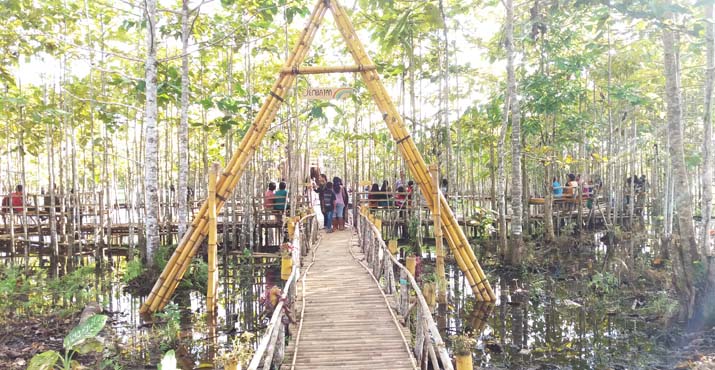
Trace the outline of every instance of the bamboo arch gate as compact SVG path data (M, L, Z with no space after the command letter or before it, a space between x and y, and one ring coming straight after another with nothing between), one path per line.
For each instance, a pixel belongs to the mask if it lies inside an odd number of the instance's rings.
M410 136L398 111L381 82L375 66L371 61L357 35L343 7L335 0L317 0L309 20L291 54L281 70L277 80L251 126L241 141L238 148L230 159L217 185L217 210L221 208L236 186L246 166L274 119L289 90L292 86L298 74L308 74L346 72L356 72L360 74L378 107L389 130L417 183L422 189L429 208L434 211L435 202L440 202L443 233L457 262L479 301L495 301L495 296L466 238L444 196L434 190L434 185L424 160ZM208 232L208 205L204 202L189 228L139 311L143 313L154 312L161 309L166 305ZM342 35L356 64L352 66L324 67L301 66L327 10L332 13L337 27Z

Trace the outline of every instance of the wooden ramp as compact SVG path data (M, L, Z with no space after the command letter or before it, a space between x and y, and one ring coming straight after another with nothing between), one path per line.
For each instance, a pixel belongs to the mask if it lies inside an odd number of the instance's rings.
M400 328L394 320L379 287L369 274L352 256L349 249L353 244L356 252L357 236L350 230L325 233L319 246L315 251L315 260L304 278L305 286L301 280L298 285L298 306L305 300L302 328L298 338L293 337L286 351L282 369L291 369L296 341L298 347L294 369L303 370L338 369L367 370L388 369L392 370L415 369L412 358L406 347Z

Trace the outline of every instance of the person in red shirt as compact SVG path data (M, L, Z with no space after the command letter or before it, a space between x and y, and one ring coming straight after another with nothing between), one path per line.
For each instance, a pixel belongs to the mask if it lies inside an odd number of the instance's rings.
M273 209L274 201L274 192L276 188L276 184L274 182L270 182L267 189L264 194L264 209L269 211Z
M10 202L13 207L13 212L17 214L22 213L23 209L24 200L23 187L22 185L17 185L14 192L10 194Z
M13 214L21 214L23 211L24 198L22 185L17 185L14 192L11 193L3 198L2 201L1 214L2 212L3 223L7 222L5 215L11 212L11 209Z

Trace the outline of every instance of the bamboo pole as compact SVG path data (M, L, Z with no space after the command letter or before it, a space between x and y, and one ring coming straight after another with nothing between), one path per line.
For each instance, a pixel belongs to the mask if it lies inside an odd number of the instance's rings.
M221 169L219 163L214 163L209 174L208 195L208 215L209 219L208 226L208 271L207 298L207 311L212 317L215 313L216 307L216 298L218 277L217 264L217 237L216 192L216 181Z
M376 71L363 71L361 74L387 125L389 130L396 141L402 155L422 190L429 208L434 212L434 208L437 203L445 210L441 214L444 229L448 242L458 262L462 260L460 266L475 293L477 300L494 301L496 298L469 244L465 234L459 226L455 217L442 194L435 195L432 188L434 185L430 179L424 160L419 153L414 142L406 131L404 123L382 84ZM344 10L336 0L327 0L328 5L334 16L337 27L343 36L350 52L358 65L373 65L357 37L353 27Z
M443 304L447 302L446 287L445 268L444 263L445 251L443 247L443 235L441 227L440 203L437 203L434 208L433 216L434 224L434 231L436 255L437 292L437 299L438 303ZM439 182L439 171L436 164L431 164L430 169L434 186L434 197L437 198L439 190L438 180Z
M241 142L226 166L226 170L218 181L216 195L219 200L216 206L218 212L237 184L244 169L270 126L295 79L295 75L285 74L280 76L272 88L270 94L259 111L254 123L244 136ZM204 202L188 230L183 236L179 245L156 282L150 294L140 310L143 314L156 311L164 307L170 298L187 269L190 261L197 252L201 243L208 233L208 204ZM301 64L327 10L323 1L318 1L308 22L302 33L299 41L292 52L283 68Z

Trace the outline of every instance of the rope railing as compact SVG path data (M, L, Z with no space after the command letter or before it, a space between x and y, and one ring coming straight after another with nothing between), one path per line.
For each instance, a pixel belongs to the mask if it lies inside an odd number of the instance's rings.
M397 293L397 313L406 326L410 329L412 350L419 367L443 370L454 370L445 344L442 339L429 307L414 277L390 252L383 239L380 230L367 218L366 213L360 212L358 224L358 232L359 242L367 264L384 293L389 295ZM396 270L399 275L399 280L395 278Z
M301 259L318 239L319 229L315 214L310 214L300 219L296 224L293 235L292 244L292 271L284 286L280 299L274 310L270 320L248 367L249 370L278 368L282 363L285 351L285 327L291 319L288 315L288 308L292 307L296 297L296 285L301 273Z

